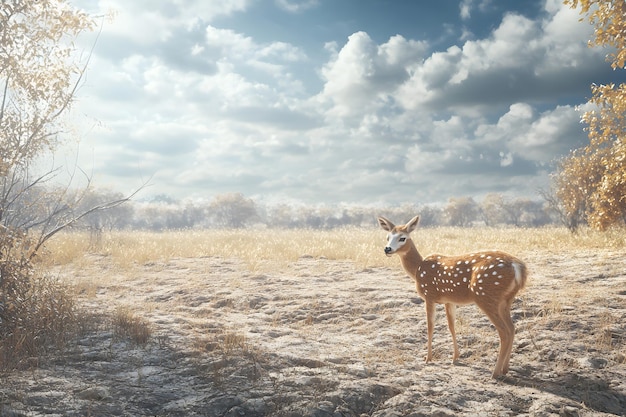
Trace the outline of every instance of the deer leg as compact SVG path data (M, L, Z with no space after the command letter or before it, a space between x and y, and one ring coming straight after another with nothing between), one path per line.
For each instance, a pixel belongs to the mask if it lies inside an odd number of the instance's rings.
M494 308L484 308L483 306L479 306L485 313L497 329L500 339L500 349L497 361L492 376L493 378L497 378L505 374L508 368L505 371L505 364L507 356L509 355L512 348L514 330L510 316L507 318L502 316L505 309L501 303Z
M510 311L511 305L513 300L512 299L503 304L503 310L501 316L508 330L507 330L510 335L509 343L508 343L502 368L502 373L505 374L509 371L509 364L510 358L512 351L515 332L515 328L512 320Z
M454 363L460 357L457 343L455 331L455 320L456 306L455 304L447 303L445 306L446 313L448 324L449 329L452 337L453 346L454 350L452 362Z
M435 313L435 303L433 302L426 301L427 330L428 339L427 342L427 355L424 362L430 362L432 359L432 342L434 329Z

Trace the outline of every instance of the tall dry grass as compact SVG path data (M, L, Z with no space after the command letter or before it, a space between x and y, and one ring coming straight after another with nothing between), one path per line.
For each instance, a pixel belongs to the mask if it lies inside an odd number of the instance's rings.
M19 300L0 304L2 312L0 320L0 372L11 369L36 366L40 358L51 350L62 349L74 336L78 330L79 324L79 318L76 313L76 307L72 292L68 287L49 277L40 275L32 275L28 281L20 281L18 285L23 290ZM6 298L4 293L1 298Z
M0 371L21 367L30 367L38 361L38 357L52 349L64 346L77 326L74 300L66 285L34 268L30 260L32 242L29 236L21 231L3 226L0 229Z
M109 257L120 267L128 267L175 258L214 257L234 258L245 261L251 270L283 266L304 256L351 261L358 267L397 266L397 261L383 256L386 232L373 228L343 228L332 230L282 230L260 229L151 232L141 231L116 231L104 234L96 244L90 244L89 233L69 232L60 234L47 245L44 261L57 265L80 262L86 254L97 254ZM617 229L601 232L585 229L574 235L564 228L554 227L534 229L512 228L461 228L444 227L418 229L412 236L423 256L431 253L458 254L485 249L498 249L522 256L526 253L538 251L554 253L561 253L571 250L613 249L620 250L626 248L626 229Z

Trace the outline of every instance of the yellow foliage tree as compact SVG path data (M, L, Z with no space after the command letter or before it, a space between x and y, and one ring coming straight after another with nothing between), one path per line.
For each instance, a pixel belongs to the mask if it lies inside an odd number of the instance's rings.
M15 167L27 163L43 151L55 148L58 135L62 131L61 116L69 108L77 86L77 80L82 74L83 68L78 66L72 55L75 49L72 42L78 34L94 26L93 20L85 13L74 8L66 1L3 0L0 9L0 176L8 176Z
M603 230L610 226L626 223L626 84L591 85L592 97L589 102L594 108L582 115L582 121L586 123L590 143L581 150L576 150L561 162L555 178L556 195L561 199L568 216L578 216L582 210L584 216L592 227ZM626 61L626 2L622 0L565 0L565 4L573 8L580 8L580 12L595 27L594 38L589 41L589 46L609 47L612 51L606 58L614 70L624 70Z

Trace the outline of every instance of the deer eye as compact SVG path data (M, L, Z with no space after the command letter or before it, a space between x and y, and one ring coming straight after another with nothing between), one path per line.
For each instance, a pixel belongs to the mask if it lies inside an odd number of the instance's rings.
M401 242L405 242L406 241L406 237L402 237L398 240Z

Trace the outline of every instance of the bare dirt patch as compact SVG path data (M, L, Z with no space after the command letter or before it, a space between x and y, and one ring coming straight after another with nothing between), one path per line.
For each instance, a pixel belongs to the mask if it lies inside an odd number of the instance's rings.
M451 365L452 346L442 306L438 311L434 343L435 362L425 365L425 315L411 280L397 267L362 268L351 262L305 257L273 272L254 272L242 260L213 257L172 259L124 269L115 266L108 257L91 256L85 261L57 269L60 277L80 289L80 304L96 318L71 349L23 370L2 376L0 388L0 416L361 416L453 416L457 415L530 416L583 416L626 415L626 254L593 250L563 254L531 252L519 254L530 266L530 284L512 306L517 331L509 375L500 381L490 379L498 348L497 333L486 317L473 306L460 307L456 318L462 360ZM126 333L114 325L122 310L127 320L148 331L143 341L135 337L132 325Z

